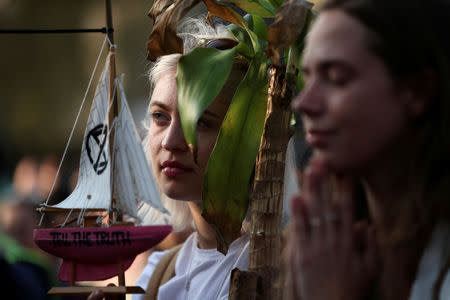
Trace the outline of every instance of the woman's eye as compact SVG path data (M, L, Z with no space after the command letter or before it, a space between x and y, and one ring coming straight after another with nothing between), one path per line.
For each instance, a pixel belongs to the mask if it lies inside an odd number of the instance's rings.
M200 118L197 122L197 126L205 128L211 127L210 126L209 122L202 118Z
M332 68L330 69L329 69L326 75L328 80L329 81L333 84L339 86L343 86L347 84L350 80L350 77L345 71Z
M164 122L166 122L170 121L169 117L161 112L153 112L151 115L151 117L152 121L157 123L160 124Z
M301 81L302 79L303 83L307 84L305 83L307 82L309 77L310 77L310 73L309 70L305 69L307 68L302 68L301 73Z

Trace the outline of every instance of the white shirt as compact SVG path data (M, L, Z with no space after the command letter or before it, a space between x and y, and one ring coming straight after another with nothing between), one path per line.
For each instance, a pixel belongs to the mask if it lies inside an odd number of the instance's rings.
M197 233L193 233L188 238L180 250L175 266L175 276L165 284L159 287L158 300L206 300L227 299L229 289L230 273L236 267L243 271L248 269L249 238L248 234L241 237L233 242L230 246L226 256L214 249L202 249L198 248L198 244ZM136 284L146 289L151 276L156 265L167 251L155 252L149 257L148 262ZM133 295L133 300L140 300L144 299L144 295L141 294L137 295Z
M415 300L432 299L434 284L436 281L450 254L450 224L444 223L439 223L434 230L430 241L420 261L418 268L417 275L412 287L409 300ZM447 272L441 287L439 297L440 300L446 300L450 299L450 271Z

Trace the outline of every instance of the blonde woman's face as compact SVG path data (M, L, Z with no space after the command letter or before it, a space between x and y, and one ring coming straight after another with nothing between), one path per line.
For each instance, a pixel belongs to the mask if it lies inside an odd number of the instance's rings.
M221 124L229 105L232 95L228 92L223 91L219 95L206 110L199 120L197 128L198 155L196 164L185 140L178 111L177 88L175 78L176 70L163 74L157 82L150 101L149 112L151 116L151 123L148 135L151 161L157 182L163 193L176 200L193 201L200 204L203 179L209 157L213 149Z

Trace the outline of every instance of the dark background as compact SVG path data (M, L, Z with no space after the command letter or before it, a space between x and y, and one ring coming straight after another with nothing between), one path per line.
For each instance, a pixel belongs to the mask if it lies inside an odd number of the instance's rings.
M86 33L82 34L0 34L0 104L0 138L3 172L9 172L23 155L45 156L52 153L61 156L86 89L104 37L103 33ZM112 0L112 9L115 41L117 45L117 70L119 74L125 73L124 83L129 102L137 123L142 119L146 101L149 92L145 74L148 64L146 57L146 41L151 29L151 20L146 15L153 2L146 0ZM55 29L78 28L100 28L105 26L105 0L0 0L0 29ZM88 98L69 150L76 152L80 145L90 105Z

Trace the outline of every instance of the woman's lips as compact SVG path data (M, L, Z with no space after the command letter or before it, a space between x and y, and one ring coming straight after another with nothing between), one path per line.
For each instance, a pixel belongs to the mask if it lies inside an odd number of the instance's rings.
M175 177L186 173L192 171L192 168L187 167L184 165L176 161L164 161L161 166L162 166L162 173L167 176L170 177Z
M309 145L313 147L318 147L318 148L326 146L329 140L333 133L331 130L308 130L306 135L306 139Z

